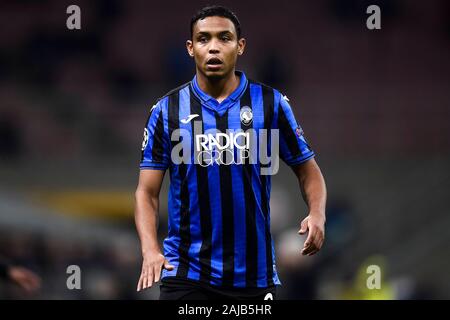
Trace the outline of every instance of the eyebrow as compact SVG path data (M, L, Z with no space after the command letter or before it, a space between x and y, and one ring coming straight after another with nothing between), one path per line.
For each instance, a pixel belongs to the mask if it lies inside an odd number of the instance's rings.
M204 35L208 36L211 35L211 32L205 31L199 31L201 32L197 32L196 36ZM222 35L229 34L233 35L233 33L229 30L226 30L218 32L218 35Z

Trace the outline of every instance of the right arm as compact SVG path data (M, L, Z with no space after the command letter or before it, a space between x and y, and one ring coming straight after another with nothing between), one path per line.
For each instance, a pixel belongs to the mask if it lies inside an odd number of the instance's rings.
M170 265L163 255L158 242L157 233L159 218L159 195L165 171L163 170L140 170L139 181L135 194L135 221L140 240L143 259L142 270L137 287L137 291L151 287L153 283L159 281L162 268L169 270L173 270L174 266Z

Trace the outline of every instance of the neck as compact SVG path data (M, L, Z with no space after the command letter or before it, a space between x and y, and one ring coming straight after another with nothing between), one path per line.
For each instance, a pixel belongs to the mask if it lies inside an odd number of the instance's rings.
M239 85L240 81L239 77L235 73L234 68L229 74L222 78L209 78L197 70L196 76L198 85L202 91L206 93L217 100L219 103L226 99Z

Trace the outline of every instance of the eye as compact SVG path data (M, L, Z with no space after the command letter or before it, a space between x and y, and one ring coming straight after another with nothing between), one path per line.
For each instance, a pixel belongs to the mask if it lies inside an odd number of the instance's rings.
M225 41L229 41L232 39L228 36L222 36L222 40Z
M206 43L207 42L207 38L205 37L202 37L198 38L198 41L202 43Z

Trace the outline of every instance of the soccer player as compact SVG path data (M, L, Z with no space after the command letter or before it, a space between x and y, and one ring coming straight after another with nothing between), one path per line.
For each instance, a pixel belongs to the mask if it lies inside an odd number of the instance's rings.
M142 270L137 287L138 291L149 287L161 280L160 299L275 299L277 285L281 285L275 264L275 254L270 229L270 176L277 171L277 155L292 168L298 179L301 192L309 208L309 215L301 221L299 233L308 235L301 252L305 255L313 255L321 249L324 239L326 188L322 174L314 159L314 152L307 143L288 102L288 98L275 89L248 79L244 72L236 70L237 57L244 53L246 41L241 35L240 23L235 14L228 9L220 6L202 8L191 20L191 39L186 42L187 52L195 60L196 74L192 80L161 97L151 108L144 132L139 180L136 192L135 220L140 239L143 258ZM163 243L163 253L157 239L160 188L167 168L170 176L170 188L168 198L168 234Z

